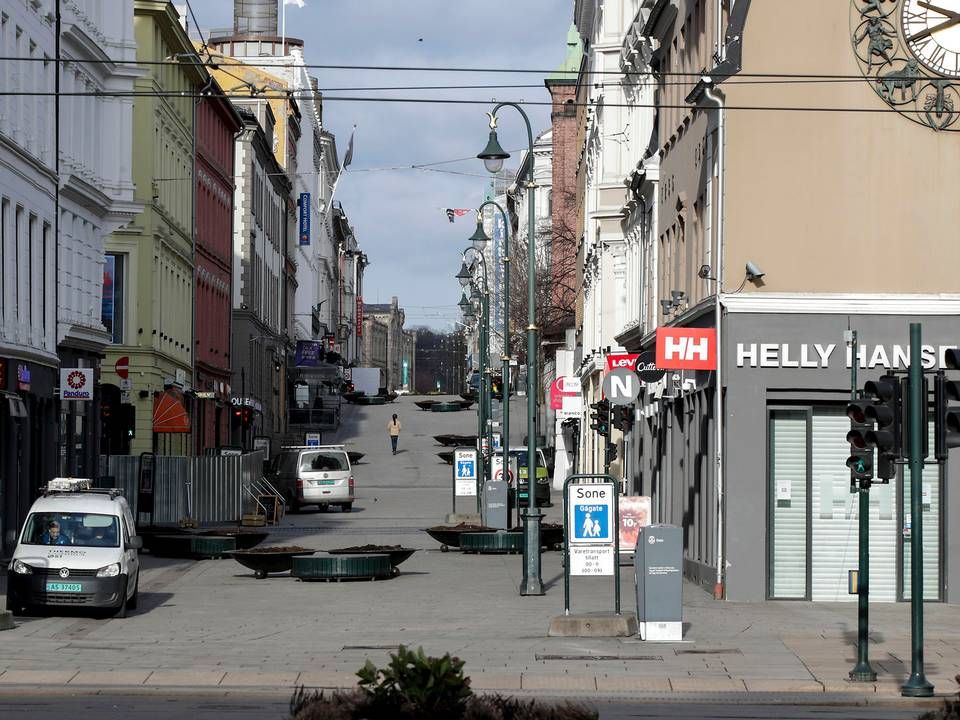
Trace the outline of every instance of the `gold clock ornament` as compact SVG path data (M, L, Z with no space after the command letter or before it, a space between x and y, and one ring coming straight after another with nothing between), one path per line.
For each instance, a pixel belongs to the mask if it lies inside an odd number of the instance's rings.
M960 0L851 0L851 33L852 45L861 71L883 101L907 118L936 130L960 130Z

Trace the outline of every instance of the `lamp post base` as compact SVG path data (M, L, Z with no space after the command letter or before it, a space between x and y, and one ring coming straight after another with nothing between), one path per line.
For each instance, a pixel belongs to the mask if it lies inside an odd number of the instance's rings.
M519 592L521 596L536 595L544 595L544 588L541 576L541 523L543 515L536 507L522 512L524 539L523 574Z
M849 677L852 682L873 682L877 680L877 675L868 662L858 662L856 666L849 672Z
M905 697L932 697L934 693L934 686L926 679L924 674L920 674L914 673L901 688L901 695Z

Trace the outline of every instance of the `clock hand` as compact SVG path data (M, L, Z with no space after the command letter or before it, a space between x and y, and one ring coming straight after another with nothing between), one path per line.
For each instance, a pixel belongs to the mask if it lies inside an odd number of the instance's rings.
M954 19L960 18L960 12L946 9L936 6L928 2L924 2L921 0L917 4L923 8Z
M957 14L949 19L933 27L927 29L907 38L907 42L913 42L922 39L942 30L946 29L955 25L960 24L960 14Z

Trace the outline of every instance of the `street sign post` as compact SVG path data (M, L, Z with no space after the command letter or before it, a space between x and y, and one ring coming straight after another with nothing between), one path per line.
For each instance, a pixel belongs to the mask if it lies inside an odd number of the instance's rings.
M452 512L456 513L456 497L476 497L478 493L479 472L478 470L479 462L477 450L473 448L462 447L454 449L453 477L453 499Z
M305 435L305 445L311 447L317 447L321 445L322 440L321 433L313 432L306 432Z
M578 474L569 476L564 484L564 506L567 510L564 514L564 608L566 616L570 614L570 575L586 576L612 575L614 579L615 613L620 615L619 527L618 519L619 515L617 484L612 476L605 474Z
M118 376L122 379L127 379L129 374L129 356L123 356L118 358L115 364L115 370Z

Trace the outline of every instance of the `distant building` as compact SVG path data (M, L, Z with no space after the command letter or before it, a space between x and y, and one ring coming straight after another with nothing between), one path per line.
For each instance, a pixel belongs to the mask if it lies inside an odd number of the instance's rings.
M387 345L385 375L384 382L388 391L400 388L402 384L402 370L405 314L398 304L398 300L395 295L389 304L364 304L364 316L369 317L382 323L387 327Z
M388 324L376 318L365 314L363 321L362 354L361 366L381 368L381 375L380 386L386 386L386 380L388 369Z

